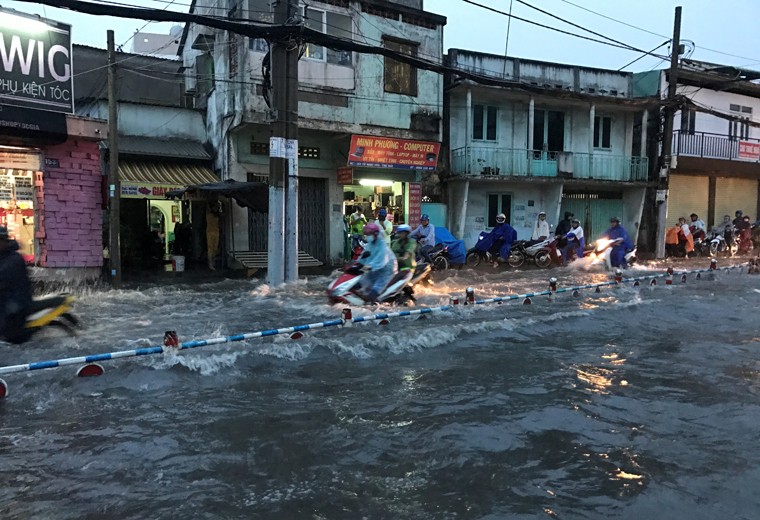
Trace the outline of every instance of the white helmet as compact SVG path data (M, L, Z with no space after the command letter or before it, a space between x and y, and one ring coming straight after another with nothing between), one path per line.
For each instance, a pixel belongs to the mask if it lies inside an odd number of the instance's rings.
M503 213L501 213L496 216L496 222L498 223L502 223L506 222L506 215Z

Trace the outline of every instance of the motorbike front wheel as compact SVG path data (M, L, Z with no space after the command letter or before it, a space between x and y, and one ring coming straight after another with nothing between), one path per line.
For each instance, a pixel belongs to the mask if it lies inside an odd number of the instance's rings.
M719 250L718 243L712 242L711 241L709 248L709 254L712 256L717 256Z
M535 258L535 262L538 267L543 268L547 268L551 266L552 260L549 252L545 251L541 251L536 254Z
M481 261L481 257L478 251L471 251L467 253L466 260L466 264L470 267L477 267Z
M508 263L511 267L515 268L519 268L524 264L525 260L525 256L522 252L518 251L511 251L508 259Z
M449 260L445 256L441 255L434 258L432 264L433 269L437 271L446 271L449 267Z

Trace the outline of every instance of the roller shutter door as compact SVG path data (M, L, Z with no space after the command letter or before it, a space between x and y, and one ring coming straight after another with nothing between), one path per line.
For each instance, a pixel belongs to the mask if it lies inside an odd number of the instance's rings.
M715 219L721 222L724 215L730 215L732 221L736 210L742 210L745 215L749 215L753 223L757 220L758 181L750 179L730 178L716 178L716 185Z
M690 213L696 213L709 226L712 224L706 222L708 213L708 201L709 181L709 177L672 175L669 180L669 188L668 192L666 226L669 227L675 223L680 217L685 217L688 223Z

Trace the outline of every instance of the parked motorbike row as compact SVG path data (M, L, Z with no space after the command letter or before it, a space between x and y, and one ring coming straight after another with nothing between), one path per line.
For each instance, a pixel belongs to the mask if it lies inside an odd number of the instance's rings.
M739 252L740 248L739 232L728 233L728 241L725 234L718 231L714 231L707 237L703 238L699 238L694 241L694 250L697 255L702 256L716 256L720 255L733 256ZM755 243L755 226L753 226L753 237L751 242L747 244L748 252L750 252L754 249L758 248L758 244Z

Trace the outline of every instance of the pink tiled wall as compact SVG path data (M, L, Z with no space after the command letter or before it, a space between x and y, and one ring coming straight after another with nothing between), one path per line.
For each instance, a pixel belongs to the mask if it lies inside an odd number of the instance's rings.
M38 228L37 237L40 241L39 264L46 267L99 267L103 264L102 225L102 183L100 157L98 143L70 138L66 143L45 148L45 159L58 159L59 167L46 167L42 177L35 180L38 193L38 215L42 216Z

